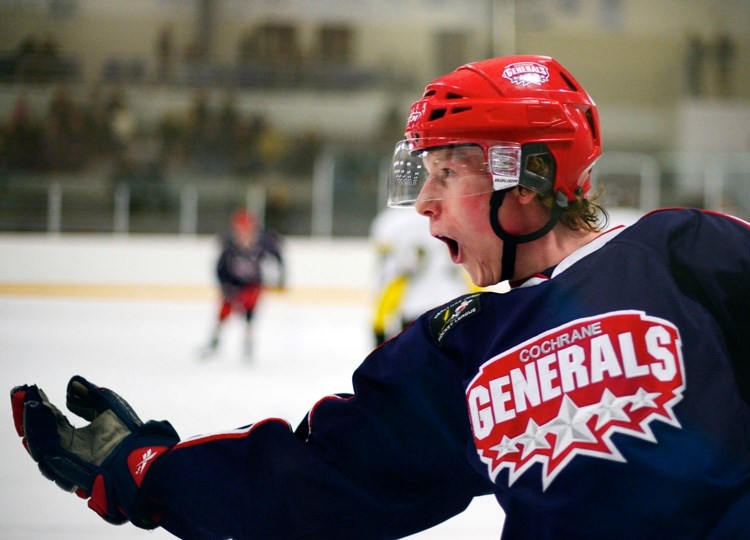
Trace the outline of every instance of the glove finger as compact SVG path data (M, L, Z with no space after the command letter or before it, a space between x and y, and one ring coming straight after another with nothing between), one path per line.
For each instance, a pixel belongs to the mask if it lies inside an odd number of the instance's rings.
M60 411L49 402L28 401L24 408L24 432L26 436L27 448L32 457L38 464L39 469L44 477L54 482L63 489L67 491L73 491L79 487L90 490L92 480L96 467L83 461L77 456L67 450L64 446L75 439L75 430ZM42 391L41 396L46 400Z
M75 490L77 487L70 482L63 478L58 476L54 470L45 462L38 463L38 467L42 475L47 479L53 482L61 488L66 491L71 492Z
M11 391L11 401L14 426L20 438L25 436L23 427L24 407L27 401L35 401L39 402L43 401L42 395L36 385L22 385L14 387Z
M70 411L87 420L92 421L105 411L110 410L121 420L130 431L136 430L143 423L128 403L117 394L109 389L96 386L81 376L73 376L69 382L67 391L66 404Z
M23 421L23 432L25 437L27 449L35 461L42 462L46 457L55 454L60 445L60 435L58 431L58 420L53 409L38 401L27 401L24 406ZM63 422L67 422L63 416Z
M93 480L97 471L97 467L83 461L73 454L66 452L62 452L59 454L48 458L45 463L46 472L50 474L57 485L63 489L72 492L80 488L87 492L91 491Z
M38 463L38 467L42 475L47 479L54 482L60 488L68 492L75 492L80 498L88 498L91 488L94 476L97 469L77 460L75 456L66 456L65 454L48 458L44 461Z

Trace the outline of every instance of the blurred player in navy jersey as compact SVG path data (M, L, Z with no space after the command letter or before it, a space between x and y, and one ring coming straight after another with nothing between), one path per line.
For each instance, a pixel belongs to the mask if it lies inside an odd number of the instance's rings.
M732 217L691 208L654 211L631 225L604 230L606 218L591 188L590 174L602 148L597 107L572 74L551 57L527 55L491 59L466 65L433 81L409 111L404 140L396 144L389 205L412 206L430 222L430 232L481 288L507 280L509 292L473 292L430 310L367 356L353 374L353 393L322 397L295 427L275 417L222 433L180 439L167 421L140 423L120 398L76 376L68 383L68 409L92 422L87 428L73 429L36 386L22 385L12 391L14 418L25 445L45 476L84 497L104 519L150 528L160 526L182 538L228 538L389 539L407 536L435 525L463 511L475 496L493 494L505 513L503 540L750 539L750 224ZM144 378L143 385L159 392L164 382Z
M285 282L285 270L280 238L274 234L262 230L255 214L245 210L238 210L231 215L230 230L222 239L222 248L216 266L216 272L221 291L221 301L216 323L208 344L201 352L202 357L209 357L215 353L220 343L221 332L224 324L233 312L241 313L246 323L243 347L245 358L249 360L252 347L252 321L259 298L264 287L271 286L283 289ZM274 276L269 284L268 269L267 262L270 258L275 263Z

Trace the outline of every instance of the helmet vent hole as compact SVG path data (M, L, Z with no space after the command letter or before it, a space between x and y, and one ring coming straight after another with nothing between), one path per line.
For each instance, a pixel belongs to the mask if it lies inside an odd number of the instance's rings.
M560 73L560 74L562 78L568 86L571 91L579 91L579 89L564 73Z
M457 94L448 92L446 96L446 99L464 99L464 96L462 95Z
M446 113L446 109L435 109L437 110L433 110L430 116L430 121L436 120L444 117Z
M590 108L585 111L585 116L590 128L592 134L592 138L597 141L598 135L596 128L596 124L593 117L592 111Z

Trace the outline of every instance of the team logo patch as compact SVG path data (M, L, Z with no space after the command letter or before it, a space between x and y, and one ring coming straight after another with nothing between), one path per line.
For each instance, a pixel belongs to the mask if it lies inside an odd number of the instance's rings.
M533 62L521 62L511 64L505 67L502 76L507 79L513 84L518 86L541 85L545 83L549 80L549 72L546 66Z
M449 331L462 321L479 312L481 308L479 293L457 299L438 311L432 318L430 322L430 330L434 340L440 345Z
M540 335L486 362L466 389L466 396L476 448L494 482L502 469L508 469L510 486L536 463L541 463L542 486L545 490L555 478L576 456L581 455L623 462L624 458L612 441L612 434L619 433L657 442L649 426L656 419L680 429L680 425L673 412L673 407L682 399L685 377L679 332L672 323L637 311L618 311L591 318L577 320Z

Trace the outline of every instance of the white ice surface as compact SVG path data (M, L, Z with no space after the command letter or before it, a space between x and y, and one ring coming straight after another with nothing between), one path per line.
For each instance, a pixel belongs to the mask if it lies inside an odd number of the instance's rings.
M255 327L255 355L251 365L241 359L242 325L237 317L229 322L219 354L209 362L199 362L195 350L206 340L216 307L209 301L159 301L0 296L0 353L2 388L6 395L0 402L0 538L7 540L33 540L174 538L162 529L149 533L128 525L115 527L105 523L77 497L67 494L42 477L22 447L12 425L8 392L14 384L35 383L44 389L54 403L63 404L66 380L78 373L101 385L110 387L127 399L142 418L169 419L182 436L227 430L271 416L287 418L294 426L317 399L327 394L351 390L350 374L368 352L370 341L367 309L357 304L296 303L279 295L266 295L259 309ZM412 537L423 539L498 539L504 516L492 497L477 498L465 512L441 525Z

